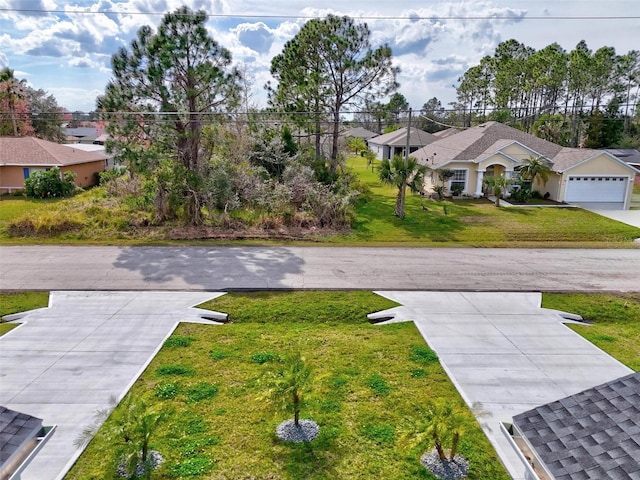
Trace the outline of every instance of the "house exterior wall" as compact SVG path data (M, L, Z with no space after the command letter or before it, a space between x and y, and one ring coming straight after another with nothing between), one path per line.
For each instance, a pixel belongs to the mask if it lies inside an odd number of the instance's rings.
M504 166L505 170L512 171L517 164L513 161L503 155L498 154L494 154L478 163L478 169L482 171L486 170L488 166L495 165L499 165Z
M62 172L71 171L75 172L76 174L75 182L77 186L84 188L94 186L99 182L96 174L105 170L105 161L103 160L85 163L67 166L61 168Z
M537 155L530 150L525 148L521 145L517 143L513 143L501 149L500 150L520 162L533 157L534 159Z
M603 154L601 154L577 166L566 171L567 174L574 175L619 175L628 176L632 175L627 167L623 164Z
M44 170L42 166L35 167L23 166L0 166L0 194L14 192L14 191L24 189L24 168L30 168L31 173L37 170ZM76 172L76 177L75 182L77 186L84 188L97 185L96 173L101 172L105 170L105 160L100 160L81 164L66 166L61 168L62 172L71 171Z
M0 166L0 194L10 193L16 190L24 189L24 180L23 167L17 166Z
M550 172L548 175L548 179L546 183L542 182L541 178L536 178L532 189L539 192L544 195L548 192L551 200L560 201L560 190L563 178L562 175L555 172Z

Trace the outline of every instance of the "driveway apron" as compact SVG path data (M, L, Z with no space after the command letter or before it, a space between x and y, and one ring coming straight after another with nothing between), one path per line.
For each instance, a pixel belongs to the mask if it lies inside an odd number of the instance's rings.
M560 312L541 308L541 297L540 293L399 292L384 291L377 293L403 305L390 310L395 316L394 321L412 320L429 345L438 355L443 366L466 402L470 407L513 478L523 479L523 467L515 451L500 430L500 422L511 422L514 415L573 394L631 373L631 370L566 327Z
M108 407L111 396L119 398L126 393L180 321L204 322L198 315L205 311L190 307L223 294L206 292L51 292L49 307L28 312L20 321L22 325L0 338L0 405L43 419L45 425L58 425L55 432L22 473L21 480L43 480L61 478L81 452L73 444L85 427L93 422L96 410Z

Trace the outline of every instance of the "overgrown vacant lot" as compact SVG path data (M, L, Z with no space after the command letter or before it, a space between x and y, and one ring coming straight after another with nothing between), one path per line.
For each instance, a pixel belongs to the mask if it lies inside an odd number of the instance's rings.
M527 207L497 208L485 198L439 202L408 194L405 220L400 220L393 215L396 190L379 183L376 173L367 168L365 159L358 157L350 160L349 165L369 191L361 196L355 211L355 220L351 231L327 233L316 230L284 230L280 228L266 230L260 225L237 231L230 230L226 224L193 229L180 223L168 223L162 226L148 226L148 215L139 209L134 201L119 202L108 196L103 188L97 188L70 199L43 201L5 198L0 203L0 244L50 243L75 244L169 244L186 244L218 242L268 243L272 241L340 245L452 247L457 246L489 247L598 248L632 248L634 239L640 237L640 229L576 208ZM227 218L232 225L235 216L244 220L257 212L235 212Z
M391 302L368 292L292 292L270 293L228 294L210 303L206 307L231 313L233 323L223 326L181 325L129 393L147 402L151 408L170 412L151 444L167 459L152 478L261 479L399 479L434 478L418 464L426 445L413 445L403 437L410 427L409 419L419 416L416 405L442 398L465 409L466 425L459 451L469 460L471 471L469 478L498 480L509 478L480 428L437 361L433 361L421 336L411 323L375 326L366 322L366 313L392 306ZM288 444L276 439L275 426L292 415L275 411L260 397L264 390L262 375L281 355L298 348L314 368L315 386L300 417L314 419L320 426L320 436L309 444ZM114 444L99 433L67 477L71 479L110 478L115 464Z

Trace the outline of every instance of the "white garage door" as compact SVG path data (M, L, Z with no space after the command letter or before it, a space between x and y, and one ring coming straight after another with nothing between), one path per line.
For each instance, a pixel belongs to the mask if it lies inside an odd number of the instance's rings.
M569 176L565 198L565 202L624 202L628 177L595 177Z

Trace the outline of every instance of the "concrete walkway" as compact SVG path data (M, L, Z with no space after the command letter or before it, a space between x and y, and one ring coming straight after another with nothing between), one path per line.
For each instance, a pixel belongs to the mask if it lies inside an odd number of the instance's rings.
M532 408L570 395L628 374L631 370L567 328L558 312L540 308L541 295L536 293L509 293L415 292L382 291L377 293L403 305L386 312L395 314L395 321L413 320L427 342L437 353L445 369L461 394L474 413L513 478L519 480L524 478L522 464L499 428L501 422L510 422L513 416Z
M108 407L110 396L122 397L142 372L180 321L204 322L198 315L204 311L191 307L223 293L128 292L50 292L50 307L30 312L20 320L23 324L0 338L0 405L41 418L46 426L57 424L57 429L21 475L22 480L48 480L62 477L81 452L72 444L85 427L93 422L96 410Z

